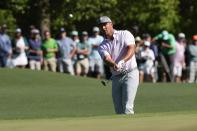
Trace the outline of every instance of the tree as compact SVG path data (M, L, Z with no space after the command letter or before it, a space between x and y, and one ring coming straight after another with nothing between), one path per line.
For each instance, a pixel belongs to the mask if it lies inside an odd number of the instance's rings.
M14 30L18 24L18 22L16 18L16 14L23 14L24 12L24 8L25 10L27 0L22 0L18 1L12 0L1 0L0 3L0 24L7 24L9 29L9 32L13 32L13 28Z
M84 30L91 30L92 26L93 26L96 24L96 20L99 16L104 15L109 15L111 14L110 10L117 4L117 0L74 0L64 0L64 2L59 4L57 2L56 4L52 3L51 2L51 6L53 9L53 15L52 23L53 27L64 26L69 30L78 29L81 31Z
M125 27L127 27L138 26L141 32L145 32L156 33L164 29L174 32L176 31L176 24L180 23L179 22L178 9L179 0L143 0L137 1L133 0L125 1L118 0L118 7L114 9L117 11L114 11L117 16L114 18L118 18L116 20L116 22L120 28L120 26ZM124 9L125 10L120 10L120 9Z
M34 25L42 30L46 30L51 29L53 32L58 30L62 25L69 31L74 29L91 31L92 27L96 25L96 20L99 16L104 15L111 17L114 23L115 28L127 29L132 30L139 31L137 35L142 33L140 32L147 32L155 34L165 29L171 32L176 33L183 31L190 34L194 34L197 27L195 23L197 22L195 18L197 14L197 0L137 0L139 1L133 0L41 0L1 0L0 3L0 9L10 12L10 16L15 19L15 24L23 28L26 33L29 29L29 25ZM0 12L0 13L3 18L3 13ZM13 18L12 20L7 20L14 22Z
M197 24L196 26L197 20L196 18L197 14L197 1L195 0L180 0L179 10L179 14L181 18L179 26L181 27L179 31L185 32L189 37L190 37L195 34L197 34Z
M15 19L12 14L12 12L8 10L4 10L0 9L0 25L6 24L8 28L8 33L12 33L14 31L9 29L15 29L16 28L15 24L16 26L16 22Z

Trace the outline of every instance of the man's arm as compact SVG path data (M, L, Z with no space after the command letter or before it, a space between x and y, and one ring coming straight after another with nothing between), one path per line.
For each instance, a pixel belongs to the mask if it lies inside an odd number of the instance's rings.
M106 55L108 56L105 56L103 60L104 60L104 61L108 66L113 67L114 70L118 70L119 69L117 63L116 65L115 61L113 61L110 55Z
M163 41L161 45L163 46L161 47L168 48L172 48L174 47L164 42Z
M122 60L124 60L124 62L127 62L135 53L135 45L128 45L127 48L127 52L125 56L124 56Z
M117 71L119 69L117 64L115 62L111 57L111 56L107 50L106 47L102 46L102 44L101 44L98 49L98 51L101 57L107 66L111 67L115 70Z

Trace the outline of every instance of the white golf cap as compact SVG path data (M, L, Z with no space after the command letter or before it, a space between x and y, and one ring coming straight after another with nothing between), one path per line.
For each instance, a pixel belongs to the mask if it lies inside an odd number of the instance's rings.
M38 29L32 29L31 32L33 34L39 34L40 33Z
M71 35L76 36L78 36L78 32L77 31L73 31L72 30Z
M150 46L150 42L148 41L144 41L144 45L146 46Z
M100 31L98 27L93 27L93 32L99 32Z
M112 23L111 19L107 16L101 16L98 20L98 24L108 23Z
M183 33L179 33L178 36L178 38L183 38L184 39L185 38L185 34Z
M135 36L135 41L141 41L141 39L138 35L136 38Z
M162 33L162 35L168 35L168 31L167 30L163 30Z
M19 28L18 28L14 31L17 33L21 33L23 31Z
M60 32L66 32L65 28L63 27L61 27L60 30Z
M83 36L87 36L88 34L88 32L87 31L83 31L82 34Z

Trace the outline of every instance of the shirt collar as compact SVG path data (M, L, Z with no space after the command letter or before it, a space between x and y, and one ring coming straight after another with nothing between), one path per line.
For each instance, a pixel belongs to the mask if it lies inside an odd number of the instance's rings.
M116 39L118 32L118 31L114 29L113 35L113 39ZM112 41L109 39L105 38L106 41Z
M117 30L114 30L113 36L114 40L117 36L118 32Z

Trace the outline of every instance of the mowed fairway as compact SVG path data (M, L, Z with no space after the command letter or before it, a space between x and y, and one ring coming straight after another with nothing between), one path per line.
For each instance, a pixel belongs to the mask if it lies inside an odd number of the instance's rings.
M149 84L142 84L139 88L136 99L135 116L114 115L113 106L111 96L111 88L109 84L107 87L102 87L100 81L95 79L70 76L63 74L47 72L41 72L18 69L0 69L0 131L41 131L45 130L50 131L78 131L76 130L85 131L98 131L102 130L113 131L131 131L129 130L140 131L148 130L157 131L197 131L197 84L169 84L165 83Z

